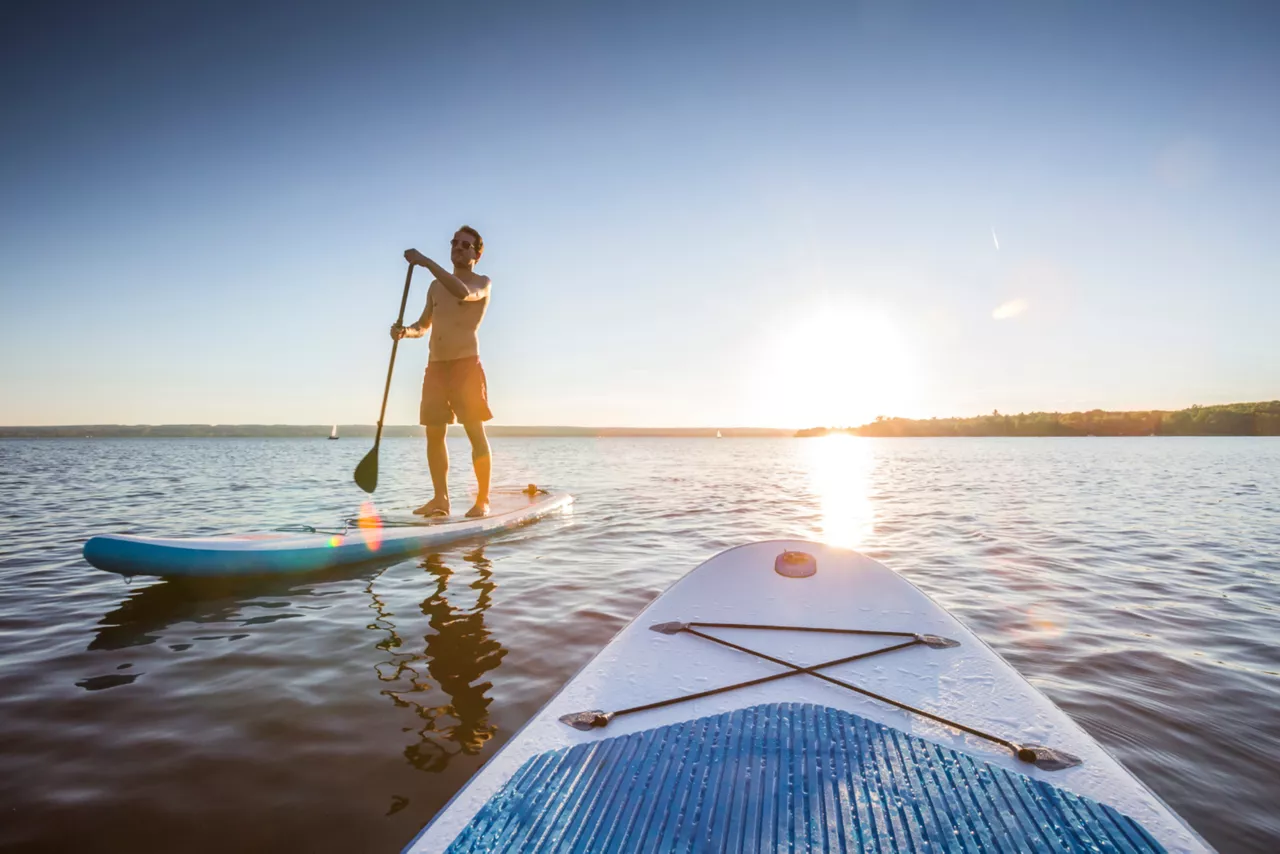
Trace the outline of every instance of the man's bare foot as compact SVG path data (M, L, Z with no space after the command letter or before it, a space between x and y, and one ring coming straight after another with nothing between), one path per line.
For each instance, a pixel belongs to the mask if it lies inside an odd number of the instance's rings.
M435 497L425 504L413 511L413 514L428 517L448 516L450 512L449 502L447 497Z
M486 501L477 500L474 506L466 512L465 516L469 518L477 518L487 516L489 512L489 503Z

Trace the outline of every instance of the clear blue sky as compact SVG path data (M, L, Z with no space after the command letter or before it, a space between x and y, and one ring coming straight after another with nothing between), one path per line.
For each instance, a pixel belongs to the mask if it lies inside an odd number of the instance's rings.
M495 295L480 338L497 424L785 426L860 422L877 414L964 415L990 411L1164 408L1280 396L1280 3L1182 2L883 3L566 3L462 4L254 3L8 4L0 21L0 424L147 423L371 423L376 419L405 265L400 253L411 245L444 262L452 230L465 221L483 232ZM426 343L402 345L387 421L414 424ZM420 311L429 277L419 270L408 313Z

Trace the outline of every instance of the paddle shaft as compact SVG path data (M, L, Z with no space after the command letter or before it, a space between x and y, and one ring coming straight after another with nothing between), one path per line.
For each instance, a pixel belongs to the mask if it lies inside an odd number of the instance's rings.
M399 339L393 339L393 343L384 390L384 395L378 421L374 449L380 445L380 441L393 371ZM415 265L410 262L407 272L399 311L396 323L397 327L403 325L404 314L410 289L410 285Z

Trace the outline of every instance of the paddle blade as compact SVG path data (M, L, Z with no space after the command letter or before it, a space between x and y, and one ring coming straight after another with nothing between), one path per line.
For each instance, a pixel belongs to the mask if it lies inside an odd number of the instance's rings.
M378 474L378 445L376 444L371 450L361 461L356 468L354 474L354 480L361 489L367 493L373 493L377 486Z

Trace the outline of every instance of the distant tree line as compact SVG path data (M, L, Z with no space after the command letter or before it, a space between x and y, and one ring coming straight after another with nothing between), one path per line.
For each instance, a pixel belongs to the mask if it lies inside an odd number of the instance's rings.
M995 411L989 415L966 418L913 419L877 417L874 422L855 428L812 428L799 431L797 436L813 436L836 432L877 437L1085 436L1227 436L1280 436L1280 401L1197 406L1175 411L1136 411L1036 412L1005 415Z

